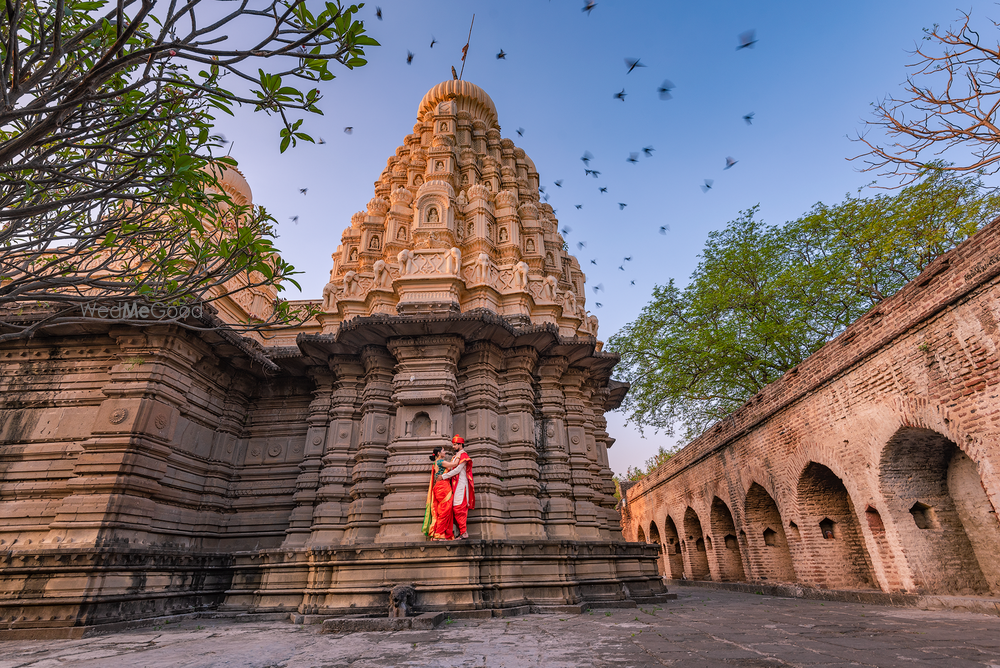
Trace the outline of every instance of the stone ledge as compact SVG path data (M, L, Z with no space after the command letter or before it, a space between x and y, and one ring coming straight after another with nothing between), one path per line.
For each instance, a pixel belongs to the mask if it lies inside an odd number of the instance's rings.
M969 612L1000 616L1000 598L927 595L861 590L833 590L821 589L795 584L781 584L757 582L724 582L663 579L666 584L682 587L694 587L789 598L858 603L894 607L914 608L924 610L945 610Z
M410 630L429 630L434 628L442 622L449 614L444 612L426 613L414 617L398 618L381 617L377 618L334 618L323 621L320 633L338 633L391 631Z

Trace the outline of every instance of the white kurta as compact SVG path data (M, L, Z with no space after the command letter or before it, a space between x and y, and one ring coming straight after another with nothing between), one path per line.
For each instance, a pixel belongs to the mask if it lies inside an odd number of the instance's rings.
M462 460L454 469L443 474L442 478L447 479L452 477L458 475L458 480L454 491L453 500L453 506L460 506L464 501L468 485L468 479L466 471L466 460Z

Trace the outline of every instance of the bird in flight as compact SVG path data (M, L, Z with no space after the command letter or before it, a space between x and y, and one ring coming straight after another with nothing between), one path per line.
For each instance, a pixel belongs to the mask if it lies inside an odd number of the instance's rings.
M516 131L519 136L523 137L524 131L524 129L522 128L518 128L517 131Z
M593 289L595 293L595 294L603 290L604 289L603 284L598 284L594 286L593 285Z
M347 126L345 127L344 128L344 133L349 135L352 134L353 130L353 126Z
M578 210L583 208L583 205L581 204L576 204L575 206Z
M638 162L638 153L636 152L630 152L629 157L628 159L627 157L627 162L633 163L634 164Z
M381 7L377 6L376 7L376 16L378 20L383 20L382 12Z
M608 191L607 187L599 187L599 191L602 193L607 193Z
M596 170L585 169L586 174L592 175L595 179L599 177L598 176L602 173L600 171Z
M546 192L545 187L546 186L539 186L538 190L542 193L544 194Z
M630 285L634 286L635 285L635 281L633 279L630 284Z
M709 179L705 179L704 184L705 185L700 186L702 190L706 193L711 189L714 182L713 180Z
M651 146L647 146L642 149L646 157L651 157L653 152L655 149Z
M305 195L307 194L308 188L300 188L299 191L301 194Z
M670 230L669 225L664 225L659 227L659 233L665 235L667 231L669 231Z
M563 180L560 179L560 180L553 181L556 186L561 188L562 186Z
M731 157L727 157L726 160L726 165L724 169L728 169L735 165L738 161L734 159Z
M646 65L640 63L640 59L625 58L624 61L628 69L627 74L634 70L637 67L646 67Z
M603 304L599 302L595 302L596 309L597 308L602 308Z
M594 265L596 266L597 264L597 260L595 259L593 259L589 262Z
M742 33L738 36L740 44L735 49L739 50L747 48L752 48L757 41L755 34L755 30L751 29Z
M319 137L319 141L317 143L320 145L322 145L326 144L325 138Z
M615 94L613 98L619 99L624 102L625 100L626 93L624 87L621 92Z
M413 53L409 51L407 51L407 57L406 61L408 65L411 64L414 57Z
M562 235L567 235L572 232L572 228L568 226L564 226L561 230Z
M581 250L586 247L586 243L585 241L581 241L577 243L578 249L582 249Z
M502 48L501 49L496 55L496 59L505 59L507 54L504 52Z
M627 205L628 204L620 202L618 203L620 210L624 210Z
M626 262L628 262L632 261L632 256L627 256L629 257L625 257L622 259Z
M291 216L290 219L293 223L297 224L298 220L299 220L299 216L295 215L297 216Z
M433 48L434 44L438 42L437 41L436 38L432 36L432 40L430 44L430 48Z
M743 116L743 120L745 121L747 125L751 125L755 115L755 112L751 112Z
M591 11L595 8L597 3L592 0L585 0L585 4L581 11L588 13L588 17Z
M580 158L585 164L585 165L589 166L589 161L593 159L593 156L589 151L585 151L584 155Z
M670 80L664 80L658 89L659 98L662 100L667 100L672 99L671 91L676 87Z

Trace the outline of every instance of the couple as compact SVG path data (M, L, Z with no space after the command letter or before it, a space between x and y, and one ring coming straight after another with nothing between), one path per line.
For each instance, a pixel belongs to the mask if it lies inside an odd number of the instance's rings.
M431 479L427 497L423 527L423 533L433 540L454 540L453 525L458 524L460 540L468 538L467 525L468 510L474 509L475 498L472 471L472 460L465 451L465 443L462 437L455 435L451 442L457 454L450 460L446 461L443 448L435 447L430 458L433 462Z

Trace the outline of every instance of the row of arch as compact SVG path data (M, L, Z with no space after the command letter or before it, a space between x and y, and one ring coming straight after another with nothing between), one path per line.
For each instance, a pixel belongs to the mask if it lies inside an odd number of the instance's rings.
M878 471L880 501L856 505L843 481L827 465L808 462L795 483L795 497L782 510L763 485L753 482L741 500L732 506L716 495L702 516L690 505L651 519L637 531L639 541L661 544L661 574L671 578L792 582L833 589L873 589L959 595L1000 595L1000 525L974 461L952 441L932 430L905 426L896 432L884 448Z

